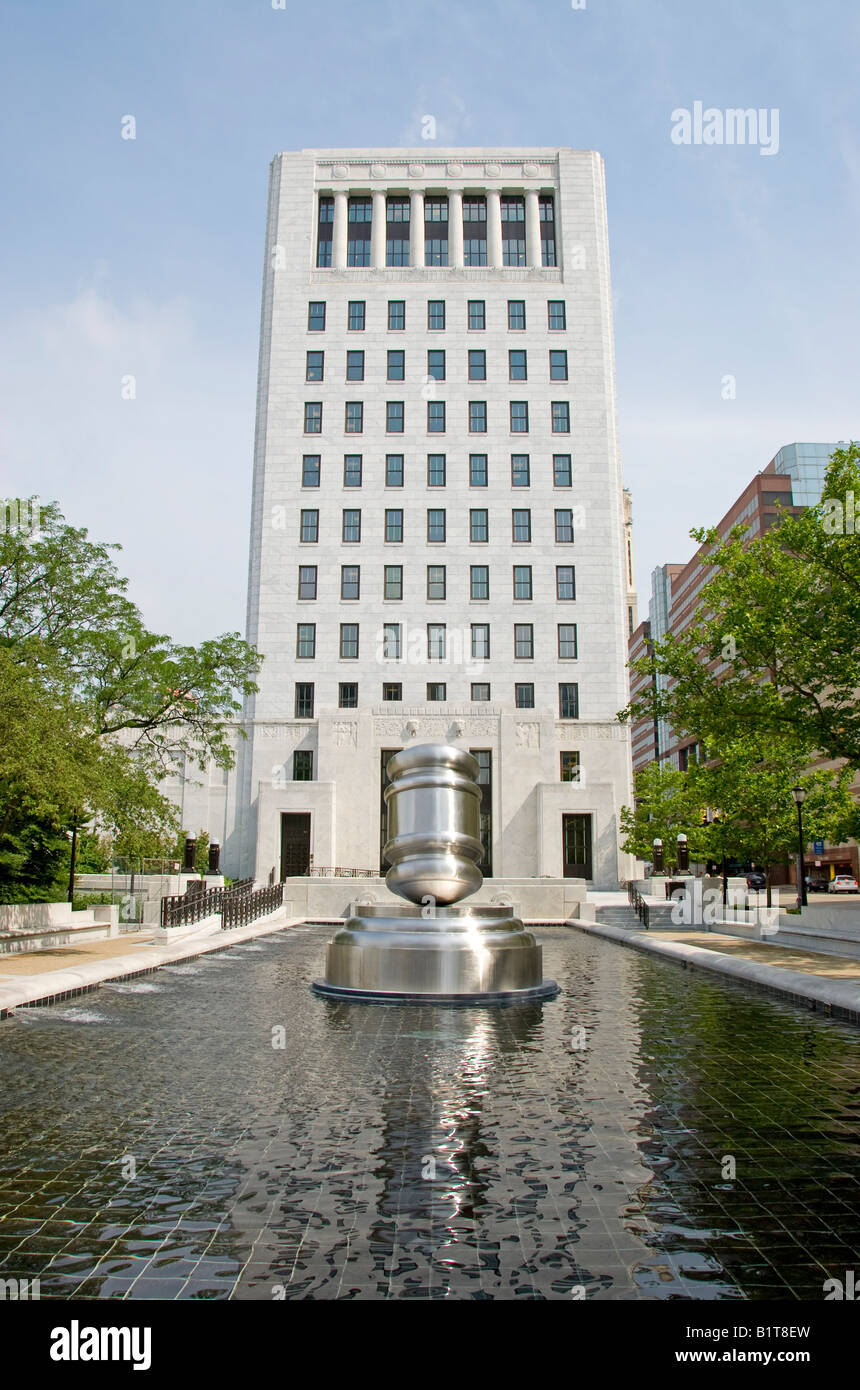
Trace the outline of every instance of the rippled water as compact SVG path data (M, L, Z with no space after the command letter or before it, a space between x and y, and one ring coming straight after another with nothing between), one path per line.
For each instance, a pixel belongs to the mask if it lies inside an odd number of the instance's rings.
M0 1123L0 1259L3 1277L40 1278L41 1297L222 1298L821 1298L823 1281L855 1266L860 1233L858 1114L860 1032L563 928L542 930L546 969L564 991L556 1001L522 1007L466 1009L339 1004L310 994L332 928L286 932L50 1008L23 1011L0 1024L3 1077Z

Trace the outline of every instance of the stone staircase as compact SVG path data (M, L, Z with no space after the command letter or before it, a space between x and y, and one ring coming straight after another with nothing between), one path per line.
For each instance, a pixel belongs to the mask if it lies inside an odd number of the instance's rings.
M635 931L645 930L644 925L639 919L634 909L628 905L617 905L615 906L597 906L595 912L596 921L601 924L613 926L622 930ZM649 930L679 930L679 924L672 920L672 903L660 903L658 904L649 904Z

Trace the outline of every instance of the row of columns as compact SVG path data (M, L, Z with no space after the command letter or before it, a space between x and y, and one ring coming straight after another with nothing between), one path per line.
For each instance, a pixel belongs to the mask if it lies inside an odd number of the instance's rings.
M440 228L447 226L449 267L462 267L464 262L463 213L463 193L457 189L448 193L448 222L439 224ZM410 220L409 225L410 267L423 267L425 256L425 190L413 190L410 195ZM527 267L540 267L542 262L539 193L531 189L525 191L525 234ZM334 194L334 211L332 249L332 266L336 269L347 268L348 216L348 190L337 189ZM501 194L494 188L486 191L487 219L487 266L495 268L502 267L502 239ZM387 229L385 191L380 190L372 192L371 265L374 269L385 268Z

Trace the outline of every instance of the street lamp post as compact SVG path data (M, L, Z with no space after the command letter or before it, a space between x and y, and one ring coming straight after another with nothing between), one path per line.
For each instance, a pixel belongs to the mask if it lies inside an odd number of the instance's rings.
M677 867L679 872L687 873L689 869L689 849L687 835L680 832L677 836Z
M797 882L798 886L797 907L802 908L807 906L807 894L804 867L805 846L803 833L802 806L806 796L806 790L799 784L792 788L792 793L797 807L798 825L798 861Z
M655 838L653 841L653 870L655 874L661 874L664 870L664 861L663 844L661 839Z

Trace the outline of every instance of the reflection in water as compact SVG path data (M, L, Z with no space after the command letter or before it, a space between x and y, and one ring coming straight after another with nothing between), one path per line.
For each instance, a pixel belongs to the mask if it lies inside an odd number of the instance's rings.
M453 1009L336 1003L310 994L329 928L260 939L257 949L171 970L57 1008L28 1010L0 1024L6 1082L0 1112L0 1257L3 1277L40 1277L44 1294L102 1297L377 1298L819 1298L824 1279L851 1267L858 1236L857 1031L562 929L541 932L547 969L564 991L557 1000L511 1007Z

